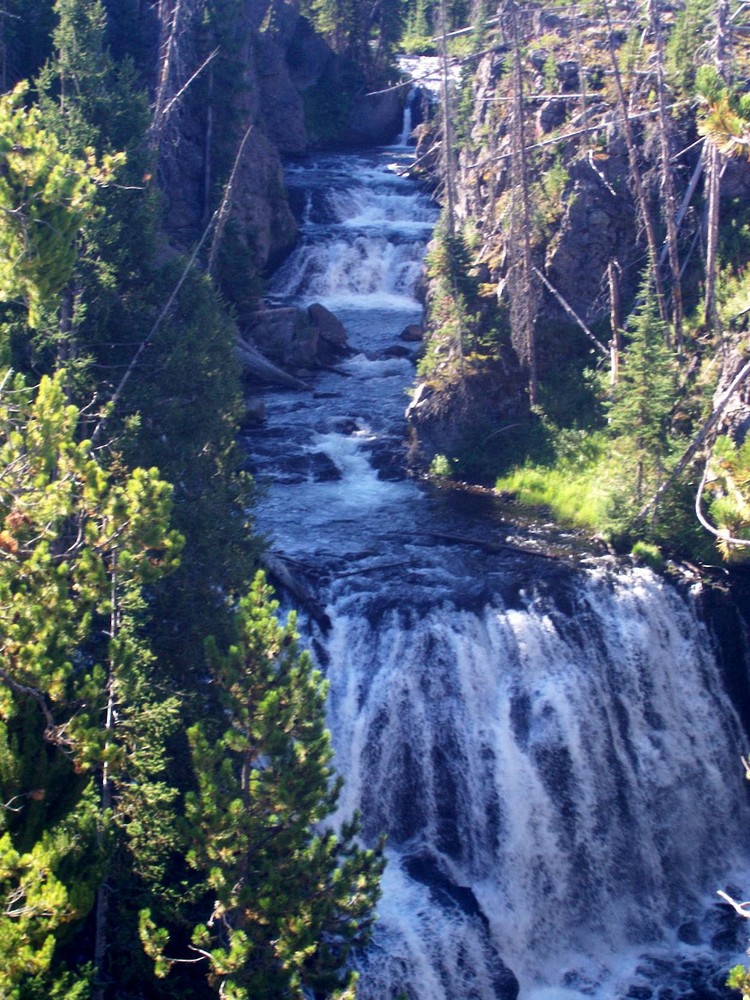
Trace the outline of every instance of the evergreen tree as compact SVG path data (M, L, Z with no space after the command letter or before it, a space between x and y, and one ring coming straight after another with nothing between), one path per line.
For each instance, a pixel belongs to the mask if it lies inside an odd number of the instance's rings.
M627 328L628 342L621 359L620 374L609 411L609 426L618 450L631 471L636 503L641 503L647 490L652 493L659 484L671 449L670 422L677 391L676 364L672 351L665 346L665 325L659 316L651 281L647 278L641 288L639 304Z
M4 168L0 174L0 299L20 299L26 307L28 326L38 329L45 321L45 314L56 310L59 295L71 276L77 256L76 239L85 219L95 213L94 202L97 187L108 182L124 158L118 155L108 155L98 160L90 148L77 157L63 150L55 136L43 126L38 109L24 107L29 90L21 84L11 93L0 97L0 147Z
M284 627L275 618L278 607L261 576L238 608L239 641L224 655L209 646L209 661L222 706L222 728L199 722L188 731L198 788L185 799L190 845L188 860L206 881L206 921L195 928L191 952L206 958L209 982L223 997L277 1000L287 996L302 999L307 989L317 997L342 997L355 981L348 964L353 949L366 943L382 864L380 851L362 851L354 845L355 825L344 826L340 836L319 826L335 809L340 784L334 780L329 739L323 719L325 689L307 654L297 651L293 617ZM176 960L164 958L165 934L157 931L149 913L143 913L143 935L163 975Z
M91 907L97 880L133 814L170 797L159 775L164 766L157 736L168 727L175 708L146 674L150 661L137 635L141 586L170 569L179 551L180 538L168 529L171 490L152 470L137 469L118 478L104 471L88 441L77 441L78 410L65 402L63 374L43 379L33 400L25 389L5 386L0 402L0 646L0 743L6 751L0 764L0 787L8 831L1 843L0 874L21 905L5 913L6 982L38 978L51 967L58 931L84 918ZM27 970L23 955L31 940L44 960ZM43 801L46 823L35 831L33 806ZM98 939L106 916L97 906ZM98 856L100 868L92 867L91 856ZM81 868L72 863L78 852Z

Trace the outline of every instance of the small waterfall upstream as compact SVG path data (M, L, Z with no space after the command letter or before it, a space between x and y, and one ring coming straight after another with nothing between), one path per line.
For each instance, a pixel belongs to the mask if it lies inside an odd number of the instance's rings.
M750 814L739 757L747 742L722 680L711 637L698 616L691 585L672 585L645 569L574 551L575 539L562 539L559 558L549 558L550 538L543 527L518 524L494 498L452 494L408 479L403 475L404 411L414 368L399 333L421 317L416 291L436 211L427 197L401 174L409 152L395 148L360 155L322 156L289 168L288 182L302 221L300 245L275 276L269 296L277 304L323 303L343 320L356 353L335 371L321 371L309 395L280 390L266 393L267 427L249 434L248 447L257 479L265 487L258 524L309 583L331 620L330 631L306 622L306 637L330 682L329 724L344 785L340 815L360 809L367 842L386 831L388 863L372 946L361 959L360 1000L574 1000L680 1000L731 997L722 986L728 968L740 959L746 930L713 895L719 886L747 896Z

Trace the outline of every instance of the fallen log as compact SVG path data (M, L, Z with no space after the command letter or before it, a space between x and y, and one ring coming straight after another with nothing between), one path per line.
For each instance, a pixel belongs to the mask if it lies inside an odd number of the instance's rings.
M306 383L270 362L254 347L244 340L238 337L235 343L235 349L244 371L268 383L307 392L309 387Z
M310 592L306 585L292 573L286 560L278 554L268 551L261 556L261 562L271 580L293 597L300 606L319 626L325 633L331 629L331 621L322 606Z

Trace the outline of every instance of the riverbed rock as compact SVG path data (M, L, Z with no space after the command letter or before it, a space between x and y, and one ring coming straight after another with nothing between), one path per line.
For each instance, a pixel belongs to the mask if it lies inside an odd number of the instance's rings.
M264 423L266 416L266 410L264 400L257 398L246 398L244 402L245 410L240 425L242 429L256 428L260 426Z
M400 339L406 342L422 342L424 335L424 327L420 324L410 324L401 332Z
M424 382L419 385L406 411L406 417L416 437L409 458L411 464L418 469L428 465L437 454L456 455L468 448L480 445L493 436L499 437L504 428L526 419L529 411L528 400L520 370L505 364L498 364L468 374L462 379L438 387Z
M345 356L350 352L346 330L343 324L336 316L320 303L312 303L307 310L308 317L313 327L318 331L320 339L319 350L319 357L321 361L331 360Z
M415 356L414 350L402 344L394 344L386 348L380 353L379 357L385 359L403 359L414 360Z
M268 359L283 368L293 371L314 366L317 362L319 335L317 330L310 322L306 311L295 307L285 307L263 310L253 314L247 332L251 340Z
M250 340L264 356L284 370L298 372L313 370L321 364L328 365L349 353L346 330L336 316L320 304L314 304L306 309L295 307L265 308L252 314L245 331L245 338Z

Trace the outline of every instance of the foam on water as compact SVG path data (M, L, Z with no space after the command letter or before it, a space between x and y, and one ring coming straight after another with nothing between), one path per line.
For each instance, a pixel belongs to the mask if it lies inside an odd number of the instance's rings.
M334 629L330 644L331 724L339 769L348 776L341 811L361 807L369 835L384 829L401 866L427 853L441 879L472 894L479 917L434 903L428 918L432 940L421 940L421 947L444 954L459 922L472 928L485 970L500 956L520 980L525 996L566 987L561 970L584 984L577 995L612 997L613 980L632 955L662 945L680 916L700 911L705 891L741 863L745 846L737 832L750 820L736 760L743 741L739 723L718 676L709 639L687 602L648 571L592 573L578 581L574 616L559 609L550 595L519 593L520 607L491 606L480 616L445 606L413 614L393 610L373 624L365 607L359 616L332 606ZM421 1000L460 997L465 967L441 973L441 987L428 990L417 971L425 955L414 956L408 975L401 955L398 973ZM389 924L390 903L375 934L403 938L403 921L425 924L422 901L408 914L401 900L397 927ZM381 969L371 986L369 964L359 994L366 1000L383 1000ZM474 984L472 996L493 997ZM482 942L482 920L490 930Z

